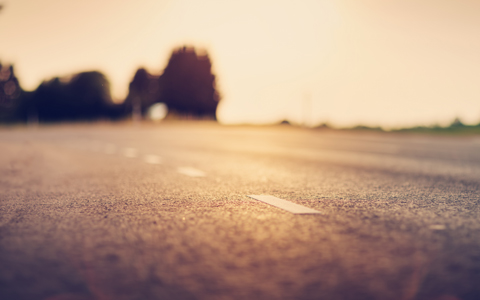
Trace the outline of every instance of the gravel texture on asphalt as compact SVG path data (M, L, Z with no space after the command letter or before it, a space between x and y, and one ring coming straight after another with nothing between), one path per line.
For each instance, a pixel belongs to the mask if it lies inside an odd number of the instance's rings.
M480 139L474 136L452 137L305 129L286 126L255 127L223 126L206 122L170 123L135 125L124 124L88 124L6 128L0 130L0 299L84 300L125 299L330 299L469 300L480 299ZM274 196L321 211L322 215L294 215L246 196L262 194ZM199 177L184 175L178 168L192 168L205 174ZM158 157L155 163L146 163L143 158L148 155Z

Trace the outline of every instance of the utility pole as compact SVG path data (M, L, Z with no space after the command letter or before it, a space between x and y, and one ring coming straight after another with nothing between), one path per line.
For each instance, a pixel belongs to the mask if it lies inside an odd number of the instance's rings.
M311 94L307 92L307 93L304 94L303 101L303 126L305 127L309 127L310 125L311 110L312 108Z

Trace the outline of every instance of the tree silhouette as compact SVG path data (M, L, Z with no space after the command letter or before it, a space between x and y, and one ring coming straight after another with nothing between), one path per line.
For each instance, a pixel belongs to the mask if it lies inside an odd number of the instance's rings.
M42 83L32 95L27 108L27 111L35 113L40 121L45 121L49 122L53 121L76 120L92 120L102 118L115 118L118 114L112 101L110 93L110 85L108 80L102 73L95 71L84 72L74 75L70 80L57 78Z
M102 73L95 71L78 73L70 78L61 78L57 77L43 83L33 92L26 92L21 89L17 79L14 75L12 66L0 66L0 121L6 122L36 120L43 122L68 121L75 120L93 120L101 118L116 119L127 115L134 110L139 114L145 114L149 107L158 101L166 104L170 113L190 117L216 119L216 110L220 98L215 86L215 77L212 73L212 65L208 54L200 54L192 47L183 47L174 50L164 71L161 76L154 76L142 68L138 69L129 87L129 94L122 105L117 105L112 102L109 81Z
M20 86L19 81L15 75L13 65L2 65L0 62L0 120L5 121L14 121L17 117L22 105L22 96L24 93Z
M169 112L173 112L178 114L204 118L216 119L216 109L220 98L215 86L215 77L212 73L211 68L211 62L208 54L198 55L194 48L188 47L183 47L173 51L168 63L163 73L159 78L159 98L158 102L163 102L168 106Z
M158 84L158 77L151 74L144 68L139 68L136 72L132 81L129 86L129 93L124 103L125 111L127 114L135 110L142 114L145 114L149 107L155 103L158 99L158 92L159 88Z

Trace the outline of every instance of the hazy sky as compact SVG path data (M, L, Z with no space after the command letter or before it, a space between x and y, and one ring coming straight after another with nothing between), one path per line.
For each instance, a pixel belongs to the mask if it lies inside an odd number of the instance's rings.
M212 59L223 99L218 110L219 121L226 123L263 123L288 119L295 122L307 122L312 125L326 121L338 126L361 124L391 127L416 125L447 124L457 116L468 123L480 123L480 0L361 0L274 1L246 0L238 1L188 0L170 1L148 0L84 0L80 1L48 0L0 0L5 6L0 12L0 61L13 64L24 89L35 89L42 80L86 70L101 70L111 80L114 98L124 99L128 85L138 67L143 66L155 74L162 71L173 48L185 44L206 48Z

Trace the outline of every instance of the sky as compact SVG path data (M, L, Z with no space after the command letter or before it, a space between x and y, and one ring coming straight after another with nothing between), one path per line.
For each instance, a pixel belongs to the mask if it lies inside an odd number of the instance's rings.
M420 125L447 125L457 116L466 124L480 123L480 0L324 0L309 1L255 0L230 1L210 0L102 0L65 1L61 0L0 0L4 7L0 12L0 62L13 64L21 85L25 90L33 90L44 80L57 76L65 76L82 71L99 70L111 81L113 97L120 102L128 93L128 85L137 69L143 67L156 74L162 72L173 49L186 44L204 49L210 54L222 99L217 111L219 121L226 124L249 123L258 124L276 122L286 119L294 123L313 126L326 122L339 127L359 125L393 128Z

